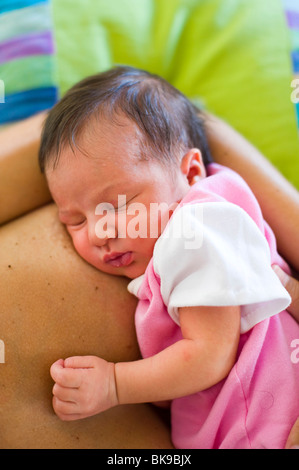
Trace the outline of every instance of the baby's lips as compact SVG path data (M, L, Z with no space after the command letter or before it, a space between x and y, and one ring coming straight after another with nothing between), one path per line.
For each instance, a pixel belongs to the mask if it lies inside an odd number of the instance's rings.
M128 266L132 261L132 252L126 252L124 253L114 253L108 254L104 256L104 262L110 265L115 267L119 267Z

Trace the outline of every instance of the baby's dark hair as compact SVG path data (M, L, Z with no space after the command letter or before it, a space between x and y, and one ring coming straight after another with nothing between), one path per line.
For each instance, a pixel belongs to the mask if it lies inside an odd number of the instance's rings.
M59 160L60 153L64 146L68 144L73 148L80 134L92 117L97 116L117 122L117 116L123 115L135 123L141 131L140 146L140 151L143 158L147 159L151 156L169 164L177 158L178 151L196 147L202 152L204 165L212 161L204 129L203 117L200 111L182 93L161 77L142 70L127 66L120 66L84 79L72 87L50 111L44 125L39 153L39 163L42 173L50 162L55 167Z

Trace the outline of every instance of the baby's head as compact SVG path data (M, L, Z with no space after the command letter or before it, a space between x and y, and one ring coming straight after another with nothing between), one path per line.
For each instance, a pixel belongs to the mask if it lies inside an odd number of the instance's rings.
M79 254L90 263L103 271L132 278L143 273L152 255L154 245L171 213L171 205L180 201L194 182L205 175L204 165L211 161L202 121L198 111L185 96L160 77L129 67L119 67L83 80L72 88L50 112L44 126L39 156L41 170L46 174L51 192L59 210L59 216L73 239L74 245ZM153 206L161 205L154 217L157 229L153 230Z
M91 121L97 119L97 126L101 127L103 121L118 125L121 118L126 118L135 124L140 148L140 157L146 159L156 159L170 168L176 163L187 150L195 147L200 150L205 164L211 161L211 158L203 128L203 122L198 109L180 92L169 83L160 77L141 70L130 67L117 67L102 73L86 78L71 88L51 111L45 124L40 150L39 159L40 166L43 172L50 167L55 168L66 146L75 147Z

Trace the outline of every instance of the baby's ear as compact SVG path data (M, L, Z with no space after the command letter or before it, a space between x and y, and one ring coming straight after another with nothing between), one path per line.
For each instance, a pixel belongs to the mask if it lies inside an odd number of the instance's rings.
M181 163L181 170L183 174L187 177L189 185L193 185L201 179L206 177L206 172L205 167L203 163L202 156L200 150L196 148L191 148L183 157Z

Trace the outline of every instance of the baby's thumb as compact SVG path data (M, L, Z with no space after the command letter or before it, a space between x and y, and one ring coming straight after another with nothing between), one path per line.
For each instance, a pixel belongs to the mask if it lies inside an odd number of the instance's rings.
M53 363L50 369L50 374L53 380L56 381L57 377L57 373L58 374L60 369L64 368L64 360L62 359L60 359Z

